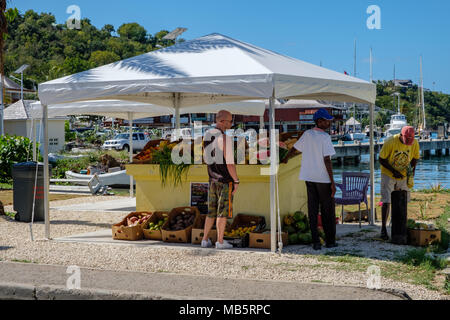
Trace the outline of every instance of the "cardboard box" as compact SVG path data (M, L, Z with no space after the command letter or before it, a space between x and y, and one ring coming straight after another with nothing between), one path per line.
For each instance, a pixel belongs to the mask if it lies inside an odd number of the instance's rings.
M205 222L207 215L203 214L200 214L199 218L194 224L192 229L191 242L193 244L201 244L202 238L203 240ZM217 232L216 228L215 223L210 231L208 236L211 240L212 244L214 244L217 240Z
M161 241L162 239L162 234L161 230L150 230L146 228L143 231L144 238L150 240L156 240ZM150 222L156 223L161 220L164 219L164 215L168 216L169 212L159 211L157 211L152 214L148 221L148 224L152 223Z
M143 229L147 227L148 223L148 219L146 222L128 228L128 219L132 217L151 215L151 212L132 212L126 216L121 222L113 225L112 228L112 235L114 240L127 240L134 241L143 239Z
M234 230L240 227L243 227L241 228L256 226L255 230L253 231L260 231L264 229L266 224L265 223L265 217L263 216L259 216L244 214L238 214L234 219L230 227L230 230Z
M238 214L234 219L231 225L226 226L226 231L229 232L236 229L241 228L257 226L255 227L254 232L262 231L265 227L265 219L263 216L259 216L244 214ZM240 248L244 248L249 246L249 233L245 233L242 237L236 237L224 236L224 239L231 243L235 247Z
M268 232L258 233L250 233L249 238L249 247L252 248L259 248L270 249L271 247L271 235L269 230ZM287 246L288 244L288 235L286 232L282 232L282 238L283 246ZM277 233L277 240L278 238L278 231Z
M439 230L426 230L408 229L408 243L414 246L427 246L435 242L440 242L441 240L441 231Z
M170 211L169 215L169 219L163 226L161 230L162 232L162 240L166 242L185 243L191 243L192 230L193 226L199 218L200 214L199 210L195 207L178 207L180 208L175 208ZM182 230L176 231L169 230L170 223L172 219L179 215L184 215L186 214L195 216L193 224L186 228Z

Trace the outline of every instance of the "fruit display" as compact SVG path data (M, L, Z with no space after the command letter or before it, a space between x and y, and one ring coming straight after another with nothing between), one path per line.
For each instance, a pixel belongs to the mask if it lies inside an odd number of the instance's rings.
M172 150L178 143L179 142L170 143L170 141L166 140L155 140L149 142L140 153L136 155L133 159L134 164L135 163L154 163L155 152L156 153L166 147L170 150Z
M184 212L182 212L182 213L178 215L173 217L169 222L168 227L166 230L173 231L179 231L187 228L193 225L195 219L195 215Z
M228 232L224 232L224 235L228 237L234 237L232 238L238 237L242 237L246 234L250 234L252 232L256 229L256 226L251 226L253 227L240 227L236 229L234 229Z
M284 216L283 221L283 231L288 233L289 244L312 244L312 235L310 229L309 222L306 214L301 211L298 211L294 213ZM318 230L321 244L324 244L325 235L323 229L319 228Z
M148 142L142 151L134 157L132 163L137 164L162 164L166 165L171 162L171 152L183 140L172 142L165 140L153 140ZM287 160L286 158L290 151L301 136L303 132L280 133L278 145L279 149L279 161ZM270 159L270 139L266 136L257 136L257 145L256 164L266 164ZM243 159L238 158L239 153L238 150L245 149L245 164L250 164L249 146L252 144L245 139L236 139L234 151L235 163L242 164ZM195 160L203 161L204 141L200 143L193 143L193 141L187 141L191 153L190 157L193 164ZM194 149L199 149L194 151Z
M164 218L159 220L155 222L149 222L148 226L147 227L148 230L153 230L158 231L156 230L161 230L161 229L164 224L168 219L168 215L167 214L163 214Z
M127 226L130 227L137 226L137 225L145 223L150 217L150 215L136 215L138 216L134 216L127 218Z

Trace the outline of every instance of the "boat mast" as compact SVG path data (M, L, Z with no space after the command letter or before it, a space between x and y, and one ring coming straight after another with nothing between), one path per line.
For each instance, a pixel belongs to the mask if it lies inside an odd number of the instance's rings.
M423 118L423 128L425 131L426 127L426 121L425 112L424 95L423 77L422 64L422 56L420 56L420 67L421 85L421 99Z
M354 44L354 76L356 79L356 39L355 37ZM353 103L354 115L353 129L353 133L355 133L356 117L356 105L357 104Z

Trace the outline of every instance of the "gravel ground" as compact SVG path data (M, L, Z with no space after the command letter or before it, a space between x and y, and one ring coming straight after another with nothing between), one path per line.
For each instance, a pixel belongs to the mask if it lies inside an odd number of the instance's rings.
M102 244L64 243L44 240L44 224L40 222L33 225L34 243L30 238L29 223L19 223L5 216L0 216L0 259L5 261L29 261L42 264L75 265L100 269L151 272L165 272L181 274L217 276L225 278L243 278L247 279L326 283L336 285L366 286L368 277L366 272L368 264L392 264L391 259L406 248L374 240L375 232L359 232L342 236L338 241L340 247L332 249L324 249L318 253L314 251L308 246L289 246L284 249L282 254L263 252L218 251L214 249L163 247L137 247L124 245ZM121 220L124 216L124 212L85 212L63 211L51 209L51 234L53 238L102 230ZM412 299L448 300L448 296L421 286L396 281L382 276L381 287L385 289L395 289L404 290ZM80 201L108 201L122 197L87 197L82 199L74 199L51 202L50 207L80 203ZM343 262L329 261L333 258L344 254L365 257L364 261L358 266ZM6 211L11 211L12 207L5 207Z

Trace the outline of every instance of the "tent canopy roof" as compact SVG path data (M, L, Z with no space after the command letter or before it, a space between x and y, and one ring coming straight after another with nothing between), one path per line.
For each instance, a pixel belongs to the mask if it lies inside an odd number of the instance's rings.
M112 100L94 100L90 101L86 101L52 105L48 106L48 117L75 115L90 115L103 116L131 120L143 118L154 117L174 114L174 108L154 105L150 104L130 101ZM180 108L180 114L191 113L216 113L220 110L227 110L233 114L250 115L263 115L265 108L264 101L243 101L211 105L195 106L187 108ZM42 106L40 102L32 103L30 115L35 118L42 118Z
M39 96L43 104L49 105L73 101L114 99L150 103L162 106L173 106L187 107L253 99L269 98L274 94L276 98L317 99L369 103L375 102L376 88L374 84L270 51L218 34L212 34L162 49L40 84L39 89Z

